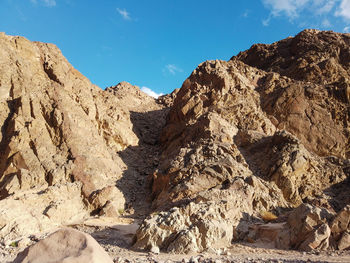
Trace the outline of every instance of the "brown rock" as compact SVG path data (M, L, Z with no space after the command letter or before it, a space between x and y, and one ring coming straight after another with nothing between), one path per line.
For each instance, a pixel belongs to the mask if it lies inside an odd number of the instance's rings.
M0 124L2 131L0 138L0 213L5 223L0 232L0 241L7 243L20 237L43 231L49 231L61 225L82 221L92 213L105 209L111 215L113 209L105 207L109 200L117 210L125 208L125 194L129 192L124 186L123 192L116 185L129 165L117 153L139 145L140 132L135 130L134 115L142 114L152 110L162 117L161 110L163 106L157 104L155 100L145 94L137 87L125 82L109 88L104 91L94 85L70 65L56 45L30 41L22 37L14 37L0 34L0 77ZM160 120L157 125L163 125ZM156 141L152 136L151 141Z
M302 204L289 215L288 220L288 224L290 228L291 236L291 247L302 250L309 251L313 249L324 249L328 248L329 243L329 239L331 232L329 227L327 223L332 218L332 214L329 213L326 209L322 209L305 204Z
M265 80L268 87L265 91L268 95L264 98L262 107L267 109L268 114L273 115L278 120L279 126L287 129L301 140L307 149L314 151L322 156L333 155L349 158L349 133L343 128L349 125L349 115L347 111L349 82L350 78L348 69L350 64L349 34L335 33L330 31L304 30L294 37L290 37L270 45L260 44L253 45L249 50L240 53L235 57L247 64L269 72L275 72L296 80L304 81L304 84L292 83L286 79L287 86L281 83L275 73L270 73ZM277 97L272 96L274 92L278 92ZM277 86L285 86L281 89Z
M346 250L350 249L350 233L348 232L344 232L338 243L338 249L341 250Z
M61 229L35 244L27 248L16 257L13 263L42 263L46 262L69 263L77 262L96 263L100 262L103 263L112 263L113 261L98 243L89 235L76 230L65 228L67 229Z
M350 230L350 205L349 205L345 207L335 216L335 217L330 225L333 237L337 240L339 239L341 234L346 231Z
M324 84L301 81L272 72L267 72L251 67L239 61L241 55L228 61L207 61L199 65L184 83L178 92L168 115L166 125L162 132L160 140L163 147L158 167L152 178L153 208L167 210L174 206L182 209L189 200L201 201L205 203L218 204L218 200L237 204L231 224L236 228L239 237L244 237L250 216L257 216L263 211L276 211L278 215L285 208L297 207L307 201L318 203L330 209L336 209L344 203L339 194L342 190L331 186L335 184L342 184L347 177L347 162L343 158L347 156L349 134L346 130L347 122L345 102L329 95ZM315 224L311 223L314 211L309 216L307 211L305 216L292 226L291 241L286 237L280 246L306 249L327 248L330 233L327 223L321 215ZM167 239L152 237L150 233L163 233L163 227L159 227L155 224L145 224L140 228L136 243L137 247L146 248L156 241L159 248L169 248ZM178 240L188 250L200 251L206 248L197 245L198 234L187 229L181 229L187 234ZM298 227L304 226L309 229L303 234ZM157 215L153 215L150 220L163 220ZM339 119L335 113L339 111L344 112ZM235 197L228 193L227 188L234 192ZM331 200L327 194L337 197ZM169 234L158 234L165 238ZM186 217L193 217L191 211ZM228 208L224 213L230 213Z

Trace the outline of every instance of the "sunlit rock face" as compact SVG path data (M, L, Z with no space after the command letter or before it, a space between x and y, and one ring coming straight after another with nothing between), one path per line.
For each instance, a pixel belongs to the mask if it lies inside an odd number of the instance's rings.
M199 65L178 91L168 116L161 138L163 150L158 169L153 176L153 207L164 212L156 213L144 221L137 233L136 247L149 249L154 246L173 252L203 251L215 246L222 247L229 246L233 240L245 240L259 237L249 235L248 229L261 215L262 211L273 211L281 216L285 210L299 207L304 203L310 203L311 215L314 204L328 210L329 216L311 224L316 230L303 236L293 222L285 222L281 230L284 234L282 248L298 248L303 250L328 248L332 237L330 226L332 217L349 202L349 194L345 194L349 172L349 100L348 75L350 58L344 55L349 49L349 36L345 34L307 30L294 37L269 45L256 45L228 61L208 61ZM266 231L276 231L275 227ZM308 220L306 216L299 220Z
M29 41L22 37L16 37L0 34L0 123L1 127L0 142L0 240L7 242L23 236L52 229L58 226L80 221L94 213L98 213L107 204L115 210L113 214L117 214L119 210L123 210L125 202L124 195L116 186L116 182L121 178L126 165L117 153L131 146L138 145L139 139L133 130L133 125L130 118L130 111L158 110L160 106L151 98L129 83L124 82L103 91L71 66L55 45Z

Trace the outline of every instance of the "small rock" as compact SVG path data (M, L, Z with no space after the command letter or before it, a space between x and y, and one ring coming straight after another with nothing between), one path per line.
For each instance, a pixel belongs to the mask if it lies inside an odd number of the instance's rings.
M160 252L160 251L159 247L154 245L154 246L151 247L150 252L154 254L159 254Z

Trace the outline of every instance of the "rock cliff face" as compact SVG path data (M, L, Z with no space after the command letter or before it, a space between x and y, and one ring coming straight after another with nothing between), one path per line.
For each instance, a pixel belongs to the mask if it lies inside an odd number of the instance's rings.
M0 142L0 237L1 241L12 240L20 236L48 230L60 225L79 221L93 213L104 213L106 208L112 214L117 215L119 210L123 210L125 203L124 194L116 187L116 183L127 169L125 162L117 153L139 144L139 136L135 133L131 115L140 112L161 110L161 106L137 88L127 83L122 83L103 91L93 84L70 65L55 45L29 41L22 37L14 37L0 34L0 109L0 123L1 127Z
M299 137L307 148L322 156L333 155L350 159L350 135L349 125L350 79L349 74L350 52L350 35L333 33L314 30L305 30L293 38L288 38L270 45L256 44L248 50L237 55L238 59L249 65L269 72L275 72L295 80L304 81L304 90L298 90L295 86L287 89L274 88L274 94L263 97L263 103L268 113L276 117L281 127L285 127ZM273 85L276 76L272 73L268 81ZM320 84L316 88L313 84ZM291 101L286 100L287 96Z
M349 35L311 30L306 30L295 36L270 45L256 45L228 61L207 61L199 65L179 89L156 100L143 93L136 87L124 82L103 91L94 85L71 66L54 45L28 41L24 38L0 35L0 242L7 244L21 237L35 233L52 231L55 227L81 221L92 215L118 217L124 211L144 220L135 234L134 248L181 253L211 251L224 248L237 241L259 242L268 240L273 247L305 250L335 248L346 249L350 247L349 203L350 147L349 68L350 62Z
M338 212L349 202L347 179L349 175L349 104L347 87L350 58L342 55L348 48L348 35L307 30L296 36L270 45L256 45L228 61L208 61L199 65L179 90L167 118L167 122L161 136L163 149L158 169L153 176L153 208L165 211L147 218L137 233L136 247L147 248L158 246L165 251L178 252L199 251L227 246L234 240L244 239L252 241L258 238L249 236L247 227L263 219L266 210L282 216L283 211L308 203L326 208L330 214ZM317 221L308 227L310 236L302 236L295 225L286 223L282 230L284 243L283 248L315 249L328 247L331 234L330 218ZM323 232L320 242L315 241ZM299 220L308 220L307 215Z

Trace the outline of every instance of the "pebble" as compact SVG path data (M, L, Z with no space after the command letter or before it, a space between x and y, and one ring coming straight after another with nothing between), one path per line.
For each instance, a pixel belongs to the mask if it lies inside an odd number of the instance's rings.
M151 253L155 254L159 254L160 252L160 250L158 246L152 246L150 250Z
M191 257L189 262L192 263L198 263L198 258L193 256Z

